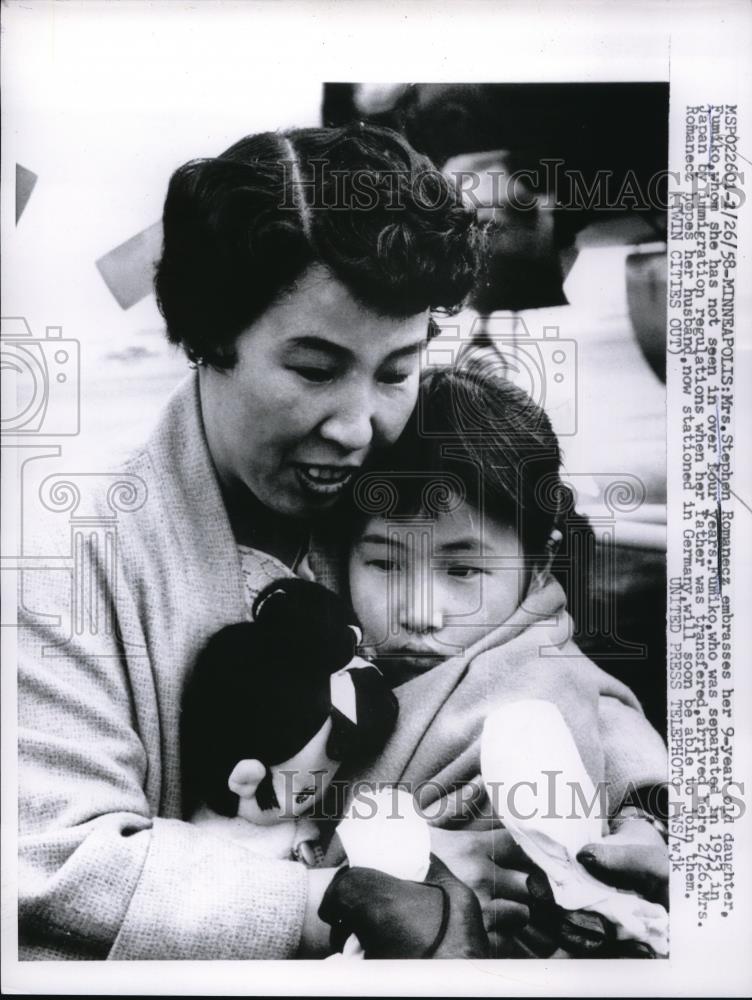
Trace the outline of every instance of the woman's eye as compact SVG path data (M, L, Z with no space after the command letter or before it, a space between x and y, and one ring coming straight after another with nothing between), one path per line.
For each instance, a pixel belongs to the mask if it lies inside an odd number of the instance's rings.
M411 371L387 371L379 375L378 378L381 383L389 385L394 385L401 384L407 381L412 373Z
M291 369L307 381L319 384L331 381L335 378L336 374L335 370L305 366L299 366Z
M458 565L447 568L448 575L460 579L470 579L484 572L481 568L475 566Z

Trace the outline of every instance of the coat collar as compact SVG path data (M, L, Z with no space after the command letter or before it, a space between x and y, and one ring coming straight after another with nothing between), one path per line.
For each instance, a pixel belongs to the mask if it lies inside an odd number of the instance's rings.
M221 620L241 620L246 616L239 554L225 508L204 431L197 373L191 372L178 386L170 398L162 417L146 448L156 479L156 487L161 494L162 506L179 544L186 573L192 573L212 587L206 598L217 605Z

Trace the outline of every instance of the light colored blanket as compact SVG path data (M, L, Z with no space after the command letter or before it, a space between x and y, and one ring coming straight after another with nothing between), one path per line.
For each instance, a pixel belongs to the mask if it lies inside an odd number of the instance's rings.
M374 784L407 782L428 816L438 825L457 822L457 798L452 789L480 781L479 740L485 718L497 704L538 697L555 703L569 726L593 783L606 782L609 810L616 810L629 788L667 781L666 750L660 737L646 719L632 691L584 657L571 639L572 622L566 611L563 589L550 577L544 584L532 591L512 617L459 657L454 657L396 689L401 710L397 728L380 758L368 768L348 776L352 783ZM490 815L489 803L475 798L462 806L468 821L481 812ZM333 840L325 862L339 864L344 857Z

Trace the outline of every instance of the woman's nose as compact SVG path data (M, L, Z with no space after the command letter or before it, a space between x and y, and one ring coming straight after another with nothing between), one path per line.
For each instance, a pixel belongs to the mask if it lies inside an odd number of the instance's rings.
M370 448L378 422L376 402L372 394L366 389L354 388L332 397L330 413L320 425L319 432L326 441L334 443L345 452L356 452Z

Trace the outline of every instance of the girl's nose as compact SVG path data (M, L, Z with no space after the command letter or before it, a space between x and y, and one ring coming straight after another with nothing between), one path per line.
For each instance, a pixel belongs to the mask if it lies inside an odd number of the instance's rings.
M403 587L401 589L399 622L401 630L417 634L428 634L438 631L444 626L445 614L440 588L435 587L434 575L430 569L430 546L423 545L420 552L415 554L416 558L410 560L410 572L406 573Z
M431 608L417 608L415 609L408 609L403 616L401 624L404 630L410 632L417 634L430 634L438 631L444 626L444 616L439 610Z

